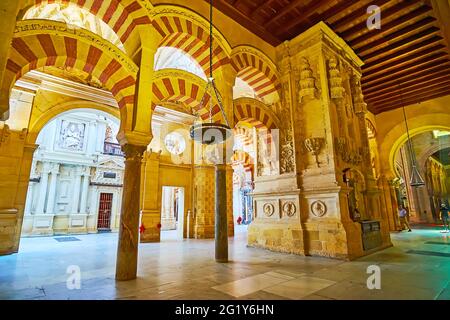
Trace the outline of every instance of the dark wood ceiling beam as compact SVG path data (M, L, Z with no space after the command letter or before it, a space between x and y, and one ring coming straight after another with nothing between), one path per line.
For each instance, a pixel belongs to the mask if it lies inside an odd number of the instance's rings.
M363 6L352 12L351 14L347 15L341 19L331 24L332 28L337 32L342 31L342 29L345 30L345 26L353 24L356 21L362 18L367 16L368 17L367 11L367 7L368 6L364 5ZM389 0L376 0L378 1L374 1L371 4L381 7L389 3L391 1Z
M428 16L424 17L425 15L429 14L430 10L429 6L422 6L417 9L390 22L382 24L382 29L378 30L377 29L371 30L364 34L347 42L352 48L357 49L362 46L364 42L371 42L377 39L381 39L389 34L392 30L396 30L404 24L408 24L415 19L423 17L424 22L432 22L436 20L432 17Z
M405 106L405 107L414 103L417 103L421 101L425 101L427 96L434 95L438 95L444 93L446 93L450 91L450 87L446 86L448 87L442 87L434 89L436 90L425 91L409 96L404 96L403 100L396 100L385 102L378 104L373 104L373 107L380 109L385 107L392 106L396 106L398 107Z
M402 100L402 96L403 94L403 99L406 97L413 95L431 91L436 90L440 88L446 88L450 89L450 78L447 79L441 82L431 84L428 86L417 87L413 89L409 89L408 92L404 92L400 90L398 90L396 95L393 91L392 94L388 97L380 97L379 99L373 100L365 100L368 102L370 101L372 104L377 105L381 104L387 101L391 101Z
M269 43L274 46L280 45L282 41L274 36L269 32L261 26L249 18L249 17L238 10L232 5L225 0L215 0L214 3L214 7L227 15L231 18L238 22L244 27L251 31L255 34ZM208 2L208 0L204 0Z
M438 65L442 63L448 62L450 61L448 56L445 52L440 54L437 54L433 56L426 57L426 58L409 64L402 67L394 71L386 72L382 75L378 74L372 74L369 76L364 76L364 83L368 85L372 85L380 82L384 82L390 79L394 78L398 78L406 74L409 74L418 70L422 69L426 69L431 66Z
M370 97L365 96L364 99L367 103L373 103L381 100L385 98L391 98L396 95L398 95L402 92L411 92L419 88L424 88L438 83L450 81L450 75L447 74L435 79L430 79L427 81L423 81L417 84L410 86L404 87L406 86L400 86L397 88L391 88L388 92L382 93L377 92L377 94Z
M440 29L434 26L432 27L413 35L399 41L397 41L382 48L367 54L359 54L359 56L368 61L373 58L382 56L396 51L407 46L409 46L434 36L437 36L442 39L439 34Z
M385 61L370 67L362 66L363 76L381 72L386 71L392 68L400 67L405 64L410 62L419 60L426 56L440 52L447 54L448 53L442 49L445 49L445 45L441 44L435 46L426 48L426 49L404 57L400 59L394 61L390 60Z
M385 36L384 37L366 44L366 45L359 47L361 48L354 49L358 55L364 55L376 50L376 48L385 44L386 43L397 41L409 36L414 33L418 33L427 29L432 28L436 28L439 30L436 26L432 25L436 22L431 18L427 19L427 18L412 24L407 26L407 27Z
M414 87L431 82L435 81L439 81L444 78L446 78L450 75L449 71L444 69L443 71L438 72L421 77L407 82L403 82L399 85L394 85L388 86L382 89L379 89L373 92L369 93L365 92L367 90L363 90L364 97L367 101L372 100L377 97L380 96L388 95L395 91L399 89L406 91Z
M374 88L380 85L388 84L397 82L398 83L404 79L411 77L409 76L420 74L434 68L442 67L450 65L450 61L447 57L433 62L425 64L407 72L403 74L395 76L389 76L382 79L375 79L374 81L364 82L364 88L369 87Z
M405 2L401 2L381 12L382 22L382 26L381 31L384 27L383 23L389 23L391 17L396 15L400 12L407 11L405 14L417 8L420 3L412 1L407 1ZM347 42L351 40L358 36L358 34L365 30L368 30L366 20L344 31L340 32L340 36L344 38Z
M312 4L307 7L302 9L301 16L297 19L293 19L299 24L309 21L308 18L310 14L316 11L321 7L325 5L329 0L317 0ZM304 4L304 0L297 1L291 2L291 4L285 7L281 13L270 20L263 25L267 29L278 19L286 14L291 12L303 2ZM283 29L277 29L275 32L276 35L279 35L285 32L283 27Z
M253 21L257 15L258 16L260 12L267 8L270 8L270 5L276 1L277 0L268 0L263 3L263 4L258 7L252 12L251 16L250 16Z
M371 59L365 59L366 67L370 67L375 65L379 65L380 63L394 61L398 60L406 56L412 56L415 52L423 50L429 47L433 46L442 41L442 37L438 36L433 36L435 37L430 38L406 48L404 48L396 52L380 57L375 57Z
M288 13L292 13L292 9L293 10L301 4L304 3L304 0L295 0L291 2L286 6L284 6L282 10L276 14L263 25L267 29L269 26ZM315 5L309 6L307 11L309 11L309 7L314 7L318 3L320 7L324 2L325 1L317 1L316 0ZM307 17L307 13L305 13L303 17Z
M415 78L422 77L428 75L432 73L438 72L442 70L448 70L449 66L448 62L447 64L439 65L436 66L428 69L417 72L415 72L403 77L375 85L372 85L362 84L362 88L367 90L363 92L369 93L375 91L376 91L381 88L384 88L390 85L394 86L407 81L414 80Z
M446 96L450 94L450 88L449 90L445 90L427 94L425 94L420 97L415 98L409 101L404 100L404 103L389 104L381 106L371 106L371 111L375 114L379 114L383 112L389 111L404 106L408 106L420 103L425 101L430 100L441 97Z
M351 6L361 1L359 0L346 0L327 10L321 14L314 18L314 21L327 21L328 19L336 14L336 12L344 11ZM287 33L291 30L299 26L304 22L299 19L292 19L292 21L280 27L277 31L277 35L283 35ZM299 35L311 26L306 26L296 31Z

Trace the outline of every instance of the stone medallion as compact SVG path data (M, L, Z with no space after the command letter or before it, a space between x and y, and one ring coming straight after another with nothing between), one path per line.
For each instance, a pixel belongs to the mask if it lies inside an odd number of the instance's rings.
M311 211L313 215L317 217L321 217L325 215L327 211L327 208L324 202L320 200L315 200L311 205Z
M264 203L263 210L264 212L267 217L269 217L273 215L275 210L274 205L270 203L266 203L265 205Z
M282 209L283 213L287 215L289 217L293 217L295 215L296 211L296 207L294 203L295 202L289 201L284 203Z

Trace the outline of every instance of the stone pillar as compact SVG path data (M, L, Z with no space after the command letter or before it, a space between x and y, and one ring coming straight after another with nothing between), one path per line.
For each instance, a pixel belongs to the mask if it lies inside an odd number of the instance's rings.
M215 167L215 258L217 262L228 262L228 234L227 211L227 182L226 184L227 176L227 169L225 164L217 164Z
M86 209L87 207L87 203L88 199L87 198L89 189L89 185L90 169L88 166L83 174L83 179L81 191L80 211L80 213L85 214L87 213Z
M50 178L51 176L47 203L46 208L46 213L50 214L54 214L55 201L56 197L56 192L57 180L59 172L59 164L54 163L56 164L53 164L53 167L50 172Z
M136 278L137 272L138 248L139 236L140 190L141 165L143 154L146 149L145 146L127 144L122 147L125 157L125 166L123 194L118 246L116 268L116 280L131 280Z
M45 202L47 194L48 182L49 175L50 169L50 164L45 162L42 165L40 181L39 186L39 196L36 211L37 214L43 214L45 209Z
M72 195L72 200L71 213L73 214L77 214L78 212L80 200L81 177L82 175L81 169L80 167L76 167L75 172L74 183L74 187Z
M162 217L161 216L161 208L159 205L162 197L159 190L159 169L160 153L156 153L148 150L144 155L142 167L142 196L142 212L141 223L144 228L140 235L140 242L159 242L161 229L160 226Z

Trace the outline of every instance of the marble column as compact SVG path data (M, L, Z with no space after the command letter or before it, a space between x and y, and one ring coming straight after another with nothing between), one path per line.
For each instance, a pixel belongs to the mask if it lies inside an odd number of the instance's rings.
M37 214L42 214L44 213L45 203L47 192L48 182L49 172L48 163L43 163L43 167L42 168L39 186L39 196L36 211Z
M82 175L80 167L76 167L75 172L74 185L72 203L72 208L71 213L74 214L78 213L79 203L80 198L81 178Z
M50 172L50 181L49 194L46 207L46 213L50 214L54 214L55 201L56 197L56 193L57 179L59 172L59 164L54 164L52 169Z
M145 146L127 144L122 147L125 155L125 170L123 184L123 190L121 216L116 267L116 280L131 280L136 278L137 272L138 247L139 235L139 223L140 203L139 199L140 189L141 165L143 154L146 150Z
M221 263L228 262L228 235L227 212L227 197L226 182L227 170L225 164L217 164L215 167L215 179L216 183L215 190L215 257L216 261Z
M87 170L83 175L83 179L81 191L80 211L80 213L84 214L88 213L86 212L87 204L87 200L89 184L89 176L90 178L89 172L89 168L87 168Z

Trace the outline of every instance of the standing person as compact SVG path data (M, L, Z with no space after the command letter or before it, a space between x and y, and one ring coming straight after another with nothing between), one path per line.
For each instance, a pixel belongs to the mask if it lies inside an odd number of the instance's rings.
M440 219L442 220L444 226L444 230L447 232L449 231L449 211L447 207L443 202L441 205L440 215Z
M407 210L402 206L404 205L400 205L399 210L399 214L401 227L401 231L400 232L404 230L404 226L406 226L408 230L408 232L410 232L412 231L409 224L408 219L408 214Z

